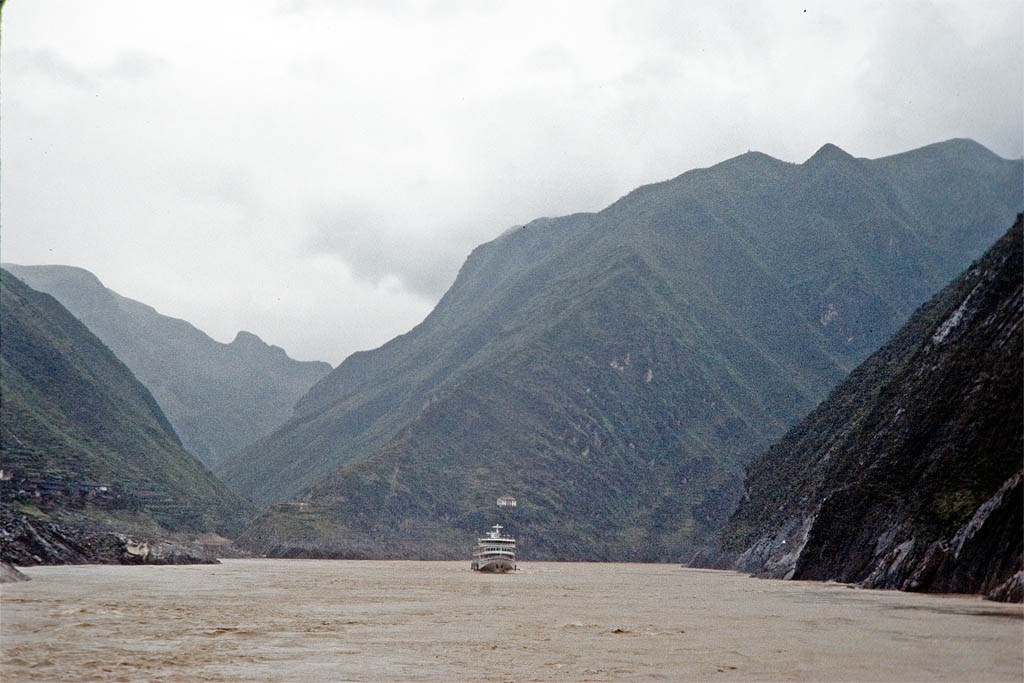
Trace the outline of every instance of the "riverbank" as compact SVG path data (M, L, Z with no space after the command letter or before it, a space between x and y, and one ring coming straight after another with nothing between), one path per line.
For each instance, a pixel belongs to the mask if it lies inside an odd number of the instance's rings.
M39 565L85 564L214 564L218 562L213 551L198 543L188 544L166 538L155 531L146 534L118 532L98 523L90 524L83 519L67 522L35 518L7 505L0 505L0 561L20 567Z

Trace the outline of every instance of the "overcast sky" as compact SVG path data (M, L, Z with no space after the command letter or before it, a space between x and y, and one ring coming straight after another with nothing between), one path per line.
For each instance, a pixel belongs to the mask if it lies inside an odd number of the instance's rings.
M878 157L954 137L971 137L1006 158L1022 156L1022 5L1021 0L946 2L706 2L490 1L440 2L289 0L88 0L9 0L4 9L0 53L0 258L19 264L59 263L86 267L113 290L189 321L222 342L247 329L298 358L339 362L352 351L376 347L420 322L452 282L471 248L536 217L599 210L635 187L753 150L799 163L828 141L857 156Z

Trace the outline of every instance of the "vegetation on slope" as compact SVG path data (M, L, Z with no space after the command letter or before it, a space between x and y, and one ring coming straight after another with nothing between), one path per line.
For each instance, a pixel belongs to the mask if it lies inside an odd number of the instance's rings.
M1002 160L973 142L958 140L875 161L854 158L829 144L801 166L753 153L632 192L602 212L535 221L473 251L445 298L420 326L374 351L353 355L299 401L295 420L218 467L227 482L263 507L298 496L308 504L274 507L244 536L252 549L264 552L331 555L413 553L455 556L492 513L494 494L507 491L520 499L516 531L539 556L602 559L685 559L711 539L739 497L742 465L809 410L932 293L988 246L1020 207L1021 163ZM934 198L942 211L921 211L918 193L936 194L927 181L955 183L958 190Z
M2 334L0 341L0 386L2 390L0 459L4 501L31 511L73 510L80 516L138 521L152 520L171 530L195 531L214 530L227 535L239 532L251 509L184 449L170 424L151 395L109 349L52 297L35 291L7 272L0 271Z
M32 287L53 296L103 341L151 392L187 448L209 467L291 419L294 404L312 385L330 371L328 363L295 361L281 348L269 346L252 333L240 332L231 344L220 344L187 322L161 315L153 308L108 290L93 274L82 269L65 266L19 266L9 264L4 267Z
M768 575L859 582L872 586L948 592L1022 592L1022 453L1024 449L1024 405L1022 399L1024 348L1024 274L1022 270L1024 234L1019 216L1014 226L988 253L918 311L902 329L833 391L827 400L748 467L744 501L723 532L723 548L739 568Z

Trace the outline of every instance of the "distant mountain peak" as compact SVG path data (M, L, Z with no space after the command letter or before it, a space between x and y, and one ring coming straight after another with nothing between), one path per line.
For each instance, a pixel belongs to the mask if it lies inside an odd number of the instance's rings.
M815 152L804 164L810 166L833 161L855 161L854 157L839 147L831 143L826 143Z
M59 265L32 265L28 266L5 262L1 266L17 277L19 272L26 274L33 274L37 277L44 277L53 282L73 283L77 286L98 290L104 289L104 285L95 274L85 269L77 266Z
M748 151L733 158L731 161L736 161L759 162L778 163L780 160L773 157L765 153L755 150L748 150Z
M81 268L66 266L12 266L12 276L24 280L29 286L52 295L104 342L152 393L187 448L209 465L290 419L295 401L330 370L328 363L295 361L280 347L269 345L252 332L240 331L229 345L214 339L185 320L164 316L151 306L120 295L102 285L98 277Z
M958 158L963 159L973 159L983 163L995 159L1003 158L980 143L970 138L953 138L948 140L928 145L915 150L904 152L903 156L913 154L940 159ZM897 158L902 155L893 155Z
M772 167L781 166L789 166L789 163L781 160L759 151L753 150L749 150L744 153L717 164L718 167L726 167L731 169L740 168L755 172L759 172Z
M934 146L941 147L963 151L968 151L976 153L981 153L987 156L992 156L996 154L980 143L970 138L957 137L939 143L935 143Z
M251 346L266 347L267 345L258 335L244 330L242 330L237 333L235 339L230 343L233 345L249 347Z

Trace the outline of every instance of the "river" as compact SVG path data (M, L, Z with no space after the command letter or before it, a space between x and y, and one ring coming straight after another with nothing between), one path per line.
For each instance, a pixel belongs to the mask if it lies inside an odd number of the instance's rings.
M880 680L1021 681L1024 677L1024 617L1021 606L993 603L966 596L940 596L856 589L836 584L760 580L729 572L687 569L674 565L522 562L516 574L478 575L464 562L331 561L306 560L227 560L212 566L66 566L25 568L32 581L0 586L0 676L4 681L80 679L119 680L560 680Z

